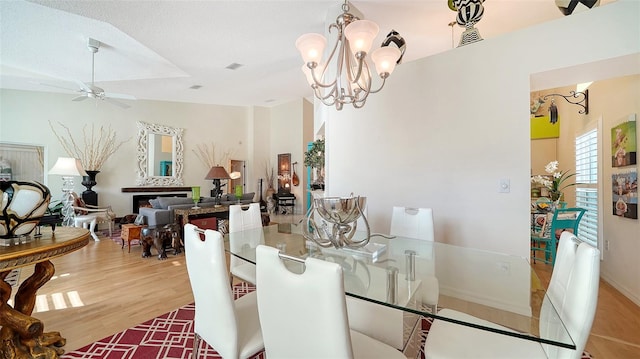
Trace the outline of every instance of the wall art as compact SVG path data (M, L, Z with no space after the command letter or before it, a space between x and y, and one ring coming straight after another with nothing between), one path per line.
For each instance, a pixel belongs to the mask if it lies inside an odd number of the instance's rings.
M638 191L637 170L635 169L623 172L612 174L612 190L613 194L612 198L613 202L613 215L626 218L637 219L638 217Z
M622 167L636 164L637 145L636 130L636 118L634 113L628 117L627 121L621 123L611 129L611 144L612 167Z

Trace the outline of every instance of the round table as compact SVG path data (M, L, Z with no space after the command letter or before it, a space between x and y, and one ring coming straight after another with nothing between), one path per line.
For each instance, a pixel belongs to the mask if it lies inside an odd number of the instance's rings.
M89 243L89 232L86 228L62 227L54 232L50 229L43 230L41 237L33 238L26 243L0 247L0 327L0 357L9 358L58 358L64 351L61 347L66 344L66 340L57 332L44 333L44 326L41 321L31 316L35 303L37 290L49 281L55 272L54 266L50 260L77 250L83 247ZM22 283L15 295L13 308L7 303L11 296L12 287L3 280L13 269L22 267L35 264L34 273Z

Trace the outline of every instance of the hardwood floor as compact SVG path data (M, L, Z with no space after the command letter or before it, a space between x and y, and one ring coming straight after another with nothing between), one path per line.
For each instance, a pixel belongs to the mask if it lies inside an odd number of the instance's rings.
M38 303L33 315L45 322L45 331L60 331L67 340L66 351L74 350L92 342L140 323L193 301L185 264L184 253L176 256L170 254L167 260L161 261L155 256L141 259L141 246L133 246L130 253L121 249L120 244L103 237L100 242L91 241L89 245L80 250L53 260L56 270L56 276L39 290L39 303L47 303L48 310ZM601 281L597 313L586 349L597 359L620 358L640 358L640 308L606 283ZM537 263L534 267L543 284L547 286L551 271L551 266ZM281 223L295 220L290 216L275 216L272 220ZM31 274L29 268L24 268L20 276L22 281Z

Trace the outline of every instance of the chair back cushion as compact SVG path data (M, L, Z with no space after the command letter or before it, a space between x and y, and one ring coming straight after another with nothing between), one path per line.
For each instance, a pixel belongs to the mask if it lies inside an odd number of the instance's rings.
M261 245L257 249L257 297L266 354L267 358L352 358L351 339L347 317L345 295L341 267L337 264L314 258L307 258L304 265L304 272L300 274L290 272L280 258L278 249Z
M219 232L211 230L205 230L205 240L201 240L200 234L196 231L197 227L191 224L186 224L184 228L184 235L186 264L195 302L195 331L224 358L235 358L239 356L238 332L233 295L231 289L227 269L222 236Z
M434 230L433 213L431 208L419 208L397 207L393 207L391 223L390 234L405 237L434 241Z
M580 358L589 336L596 310L599 286L600 266L599 250L588 244L580 241L576 236L568 232L564 232L560 239L556 261L547 293L541 312L541 331L549 335L560 333L552 319L553 313L557 311L576 346L575 350L567 349L549 345L544 345L545 351L549 357L564 358Z
M229 205L229 233L236 232L248 229L258 228L262 228L262 222L259 203L252 203L248 205Z

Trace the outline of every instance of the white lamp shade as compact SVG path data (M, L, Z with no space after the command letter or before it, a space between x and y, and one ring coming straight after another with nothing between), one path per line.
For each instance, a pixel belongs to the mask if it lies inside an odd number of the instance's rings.
M241 172L237 171L234 171L229 174L230 179L234 180L237 179L241 178Z
M372 54L372 59L375 65L377 73L380 75L386 73L390 74L394 71L397 61L401 55L400 50L394 47L387 46L376 49Z
M324 50L327 40L323 35L315 33L308 33L300 36L296 41L296 47L300 52L302 57L305 64L311 62L319 63L321 61Z
M358 20L349 24L345 29L345 35L350 45L351 51L355 54L361 51L368 53L372 45L373 40L377 36L379 29L378 25L374 22L367 20Z
M55 175L70 176L88 176L84 169L79 159L73 158L59 157L54 165L47 174Z

